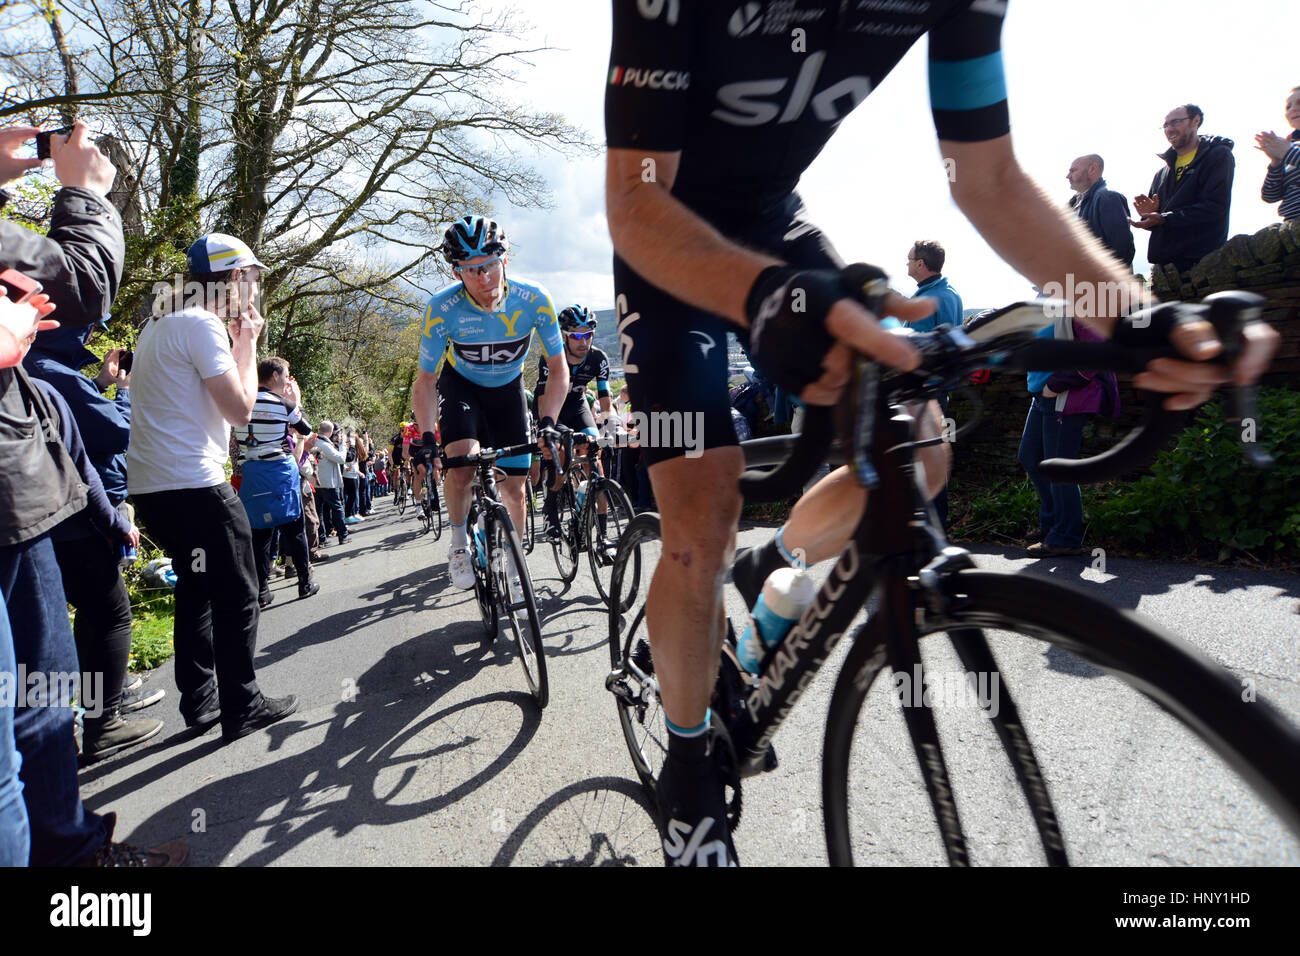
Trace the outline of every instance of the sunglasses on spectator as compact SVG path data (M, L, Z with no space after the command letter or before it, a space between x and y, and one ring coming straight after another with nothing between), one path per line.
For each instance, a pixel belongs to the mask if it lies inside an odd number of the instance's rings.
M585 332L570 332L566 333L569 338L578 341L585 341L589 339L594 335L594 331L587 331Z
M471 277L478 278L490 275L496 275L502 264L502 257L499 256L479 265L473 266L462 265L457 267L458 272Z

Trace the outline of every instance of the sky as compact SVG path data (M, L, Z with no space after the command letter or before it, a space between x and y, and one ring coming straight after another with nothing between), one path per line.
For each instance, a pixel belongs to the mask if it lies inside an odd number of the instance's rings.
M1288 90L1300 83L1300 61L1294 50L1300 7L1275 0L1181 0L1098 0L1082 5L1043 0L1010 0L1002 41L1015 149L1021 165L1062 205L1072 195L1065 174L1075 156L1096 152L1104 158L1106 183L1129 198L1148 190L1167 144L1160 127L1166 112L1185 102L1199 104L1206 116L1200 132L1234 139L1236 164L1229 233L1252 232L1278 220L1276 205L1265 205L1258 197L1268 160L1254 145L1254 134L1265 129L1288 135L1283 109ZM900 292L911 293L916 285L906 276L906 254L916 238L938 239L948 252L944 272L969 308L998 306L1028 296L1030 285L989 250L952 203L929 111L924 38L845 122L803 178L800 190L812 217L848 261L870 261L887 270ZM610 243L603 210L604 155L576 158L543 152L531 159L552 185L553 209L517 209L500 200L495 210L512 240L511 271L545 284L558 307L578 301L600 310L613 307ZM559 112L603 144L603 96L609 58L610 0L520 0L516 7L532 25L528 39L557 49L532 55L519 72L530 108ZM1147 273L1146 233L1136 229L1136 272ZM740 0L706 0L739 5Z

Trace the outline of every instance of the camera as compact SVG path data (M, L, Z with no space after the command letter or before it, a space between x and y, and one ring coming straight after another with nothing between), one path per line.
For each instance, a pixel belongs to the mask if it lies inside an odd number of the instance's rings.
M119 368L121 372L130 373L132 369L133 359L133 351L129 350L124 350L119 353Z
M57 129L41 131L36 135L37 153L37 159L47 159L51 158L51 137L54 135L60 135L66 138L73 132L73 126L65 126Z

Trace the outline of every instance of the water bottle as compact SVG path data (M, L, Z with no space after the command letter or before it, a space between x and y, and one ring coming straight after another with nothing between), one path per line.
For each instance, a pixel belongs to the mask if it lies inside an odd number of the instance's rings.
M481 569L486 567L486 542L483 516L481 512L478 516L474 530L477 552L477 561Z
M580 510L584 505L588 487L588 481L583 481L578 485L577 492L577 506Z
M779 568L768 577L752 613L751 619L737 645L737 656L742 666L751 674L758 674L767 650L777 645L797 622L806 608L813 600L816 590L812 576L808 571L791 568Z

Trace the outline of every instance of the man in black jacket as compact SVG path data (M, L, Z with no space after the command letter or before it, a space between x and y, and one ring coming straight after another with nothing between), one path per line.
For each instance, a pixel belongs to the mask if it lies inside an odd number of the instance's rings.
M1108 189L1102 176L1104 161L1098 154L1091 154L1075 159L1068 170L1067 178L1075 193L1069 201L1070 208L1074 209L1090 230L1130 272L1135 251L1135 246L1129 222L1130 210L1126 199L1119 193Z
M76 674L77 654L68 620L62 580L48 532L87 506L87 490L60 439L58 417L46 396L37 390L21 367L0 370L0 583L17 662L29 674ZM0 269L12 268L41 283L56 308L53 317L65 325L85 327L107 315L120 281L125 252L120 216L106 198L116 174L113 166L87 138L87 126L78 122L69 137L53 137L51 148L55 174L64 187L56 194L48 233L45 237L9 222L0 222ZM181 861L188 851L180 842L147 854L111 841L113 819L85 811L79 796L72 712L64 684L60 693L38 701L22 692L14 710L13 733L22 761L21 774L31 833L30 862L34 865L163 865ZM0 131L0 186L41 162L17 157L16 152L39 131L20 126Z
M1222 246L1227 240L1231 189L1235 166L1232 139L1198 135L1204 115L1198 106L1187 104L1175 108L1166 116L1163 127L1171 148L1161 155L1166 165L1154 176L1149 195L1136 196L1134 203L1140 218L1131 225L1151 231L1147 260L1153 265L1173 264L1180 272L1186 271L1203 257Z

